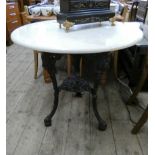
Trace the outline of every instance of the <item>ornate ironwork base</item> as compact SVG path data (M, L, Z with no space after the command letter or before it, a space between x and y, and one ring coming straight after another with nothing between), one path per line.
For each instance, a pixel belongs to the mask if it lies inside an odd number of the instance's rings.
M46 127L53 125L51 120L55 113L57 109L58 105L59 94L61 90L64 90L74 92L78 95L76 96L81 96L81 93L85 91L87 91L91 93L92 95L92 100L93 110L96 117L98 121L98 129L103 131L104 130L105 130L107 126L106 122L102 119L98 111L97 106L97 101L96 103L97 97L97 90L99 82L99 79L101 72L97 72L97 75L93 82L93 86L90 86L89 82L86 80L78 76L72 76L64 80L62 84L59 87L57 84L56 75L55 77L56 70L55 65L56 61L60 59L61 57L61 55L47 53L43 53L42 56L43 66L49 73L51 77L53 83L54 93L54 103L51 111L49 115L44 119L44 123ZM100 65L98 66L103 69Z

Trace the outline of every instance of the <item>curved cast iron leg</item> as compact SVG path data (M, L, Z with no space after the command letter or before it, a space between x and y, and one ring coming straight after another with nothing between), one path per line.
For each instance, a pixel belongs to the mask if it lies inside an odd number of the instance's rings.
M54 73L50 71L49 72L49 73L52 79L54 91L54 104L52 110L48 116L44 119L44 123L46 127L51 126L52 125L51 120L55 113L57 109L58 105L59 93L60 91L57 85L57 83L55 73Z
M75 97L82 97L82 93L81 92L77 92L75 95Z
M55 74L56 70L55 72L55 64L58 57L59 59L59 57L52 55L48 53L43 53L42 56L43 65L47 70L52 80L54 92L54 104L50 113L44 120L44 123L46 127L51 126L52 123L51 120L54 115L56 111L58 106L58 102L59 94L60 90L57 85L57 82Z
M44 118L44 123L46 127L53 125L52 124L52 120L51 120L55 113L57 109L58 105L59 91L60 90L56 90L54 93L54 104L52 110L48 116L46 116L45 120Z
M96 103L97 98L96 89L93 89L92 92L92 98L93 110L95 115L97 119L99 124L98 125L98 129L102 131L103 131L107 128L107 124L106 123L101 117L98 111L97 106L97 101Z

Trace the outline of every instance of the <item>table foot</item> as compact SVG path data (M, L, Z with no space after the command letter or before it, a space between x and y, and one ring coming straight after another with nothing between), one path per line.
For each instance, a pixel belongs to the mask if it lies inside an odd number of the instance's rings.
M54 104L51 112L44 120L44 121L46 128L47 126L51 126L51 120L55 113L57 109L58 105L59 91L55 91L54 94Z
M107 126L106 122L104 121L100 122L99 121L98 128L101 132L102 131L106 130Z
M59 97L59 93L60 91L58 85L57 87L57 83L56 74L55 76L56 70L55 65L56 61L60 59L61 57L60 55L56 55L48 53L43 53L42 56L43 66L48 72L52 80L53 87L54 91L54 103L51 111L49 115L46 115L48 116L44 119L44 123L46 127L49 126L51 126L51 120L55 113L57 109L58 105Z
M75 97L80 97L78 98L82 97L82 93L78 92L75 94Z
M98 128L101 132L102 131L106 130L107 126L106 122L102 119L99 113L97 107L97 103L96 102L97 96L95 92L95 95L93 91L93 93L92 96L93 94L92 99L93 109L95 116L98 121L99 125L98 123Z
M52 125L52 121L50 117L48 115L44 120L44 124L47 128L48 127Z

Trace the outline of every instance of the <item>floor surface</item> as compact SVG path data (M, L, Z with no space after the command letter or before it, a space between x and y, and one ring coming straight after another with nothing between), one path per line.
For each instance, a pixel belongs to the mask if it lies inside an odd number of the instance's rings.
M100 88L98 92L98 102L100 114L106 121L108 126L106 131L102 132L97 129L97 122L92 110L91 101L91 96L87 93L84 94L82 98L77 98L73 96L73 93L65 92L60 93L59 107L52 121L52 127L45 128L43 121L45 117L50 111L52 105L53 91L51 84L45 84L43 79L41 61L39 63L39 71L38 79L34 79L34 63L32 50L15 45L7 46L7 59L6 63L7 69L7 85L7 102L6 106L7 122L7 155L147 155L148 147L148 127L147 122L137 135L132 135L131 130L134 125L130 122L128 113L126 107L121 98L117 83L113 80L109 80L104 88ZM135 121L139 118L143 111L137 107L129 107L132 117ZM147 93L141 93L139 96L140 104L143 106L147 104ZM61 71L58 77L60 83L66 74L66 73Z

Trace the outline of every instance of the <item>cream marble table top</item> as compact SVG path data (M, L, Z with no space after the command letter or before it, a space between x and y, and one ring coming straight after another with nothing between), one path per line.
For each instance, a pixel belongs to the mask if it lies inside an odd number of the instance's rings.
M126 48L134 45L140 41L143 37L143 33L140 29L140 24L135 22L127 22L123 23L117 21L115 26L111 26L111 22L103 22L100 27L98 23L86 24L76 25L71 28L67 33L64 28L60 29L58 24L55 19L54 21L48 21L38 22L22 26L22 27L18 28L12 32L11 37L12 41L17 44L35 50L48 52L52 53L71 54L80 54L93 53L106 52L113 51Z

